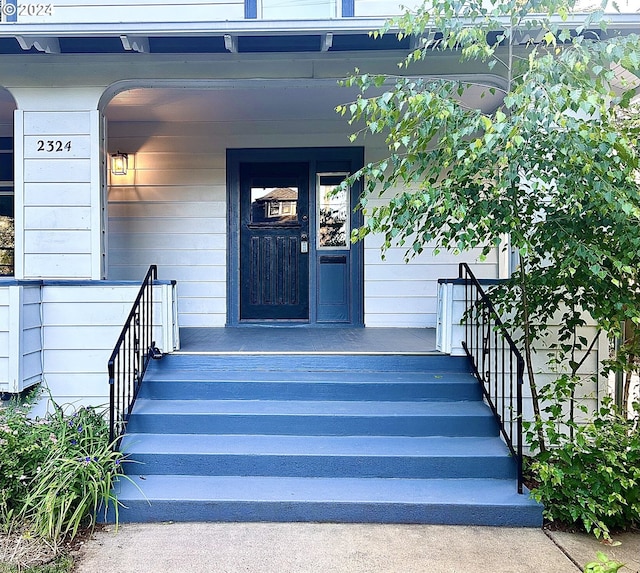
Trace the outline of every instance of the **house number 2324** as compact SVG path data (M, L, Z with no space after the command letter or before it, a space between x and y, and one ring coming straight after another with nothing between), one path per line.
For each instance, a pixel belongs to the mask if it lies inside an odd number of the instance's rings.
M71 141L51 140L37 140L37 151L50 153L57 152L71 152Z

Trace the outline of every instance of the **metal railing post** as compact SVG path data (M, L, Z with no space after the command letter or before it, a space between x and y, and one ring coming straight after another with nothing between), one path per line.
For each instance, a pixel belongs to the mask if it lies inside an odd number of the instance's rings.
M465 290L465 313L463 318L465 335L462 345L472 365L475 374L481 384L483 394L499 425L500 432L517 464L517 487L519 493L523 493L523 450L522 427L523 400L522 389L524 378L524 360L491 301L470 268L466 263L459 263L459 279L464 280ZM509 371L505 373L507 361L509 365ZM509 360L505 360L505 353L509 354ZM515 360L516 373L512 372ZM498 373L500 363L503 371Z
M136 399L151 356L158 355L153 338L153 285L157 278L157 265L151 265L146 274L108 362L109 383L110 387L109 422L110 439L112 444L122 435Z

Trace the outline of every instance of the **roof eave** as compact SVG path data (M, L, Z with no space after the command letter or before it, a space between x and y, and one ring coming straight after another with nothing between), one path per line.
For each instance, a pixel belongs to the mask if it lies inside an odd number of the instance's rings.
M169 35L173 36L214 35L232 34L237 35L279 35L288 34L295 35L337 33L364 33L381 28L387 20L383 18L361 18L355 17L325 20L258 20L191 22L159 22L70 23L53 24L49 23L11 24L7 23L0 27L0 37L31 36L63 37L76 36L118 36L123 35L146 36ZM640 28L638 14L607 14L606 18L608 29L628 33L638 32ZM586 14L575 14L564 20L558 17L551 20L562 28L575 28L585 23Z

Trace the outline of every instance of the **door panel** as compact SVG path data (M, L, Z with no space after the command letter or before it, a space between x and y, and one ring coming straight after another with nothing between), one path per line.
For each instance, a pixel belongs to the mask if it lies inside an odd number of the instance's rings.
M307 163L242 163L240 170L240 319L247 321L292 320L309 321L309 219L308 215L309 197L309 167Z

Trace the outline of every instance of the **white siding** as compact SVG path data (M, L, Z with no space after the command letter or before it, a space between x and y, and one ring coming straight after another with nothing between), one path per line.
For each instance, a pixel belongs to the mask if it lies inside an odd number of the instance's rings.
M173 22L242 20L244 16L244 2L237 0L210 0L206 2L193 1L179 2L172 0L112 0L108 3L94 2L79 2L75 0L61 0L51 3L47 2L37 3L20 3L23 7L18 12L18 22L26 24L34 23L43 24L109 23L140 22ZM46 6L51 6L50 11Z
M16 195L16 277L23 278L100 278L100 255L95 246L99 244L100 186L98 147L98 113L94 111L63 111L53 112L25 111L16 113L16 156L20 158L16 172L16 188L24 187L24 193Z
M135 150L134 169L125 176L112 177L109 193L109 223L108 278L130 280L142 276L149 264L158 264L161 278L178 280L180 326L222 326L226 323L227 240L226 169L226 148L269 147L283 147L283 132L287 146L309 146L309 122L266 120L222 123L109 123L109 152ZM337 116L335 121L313 122L313 146L343 145L346 139L345 122Z
M437 331L437 349L443 352L459 356L465 355L462 345L465 335L465 329L460 323L465 310L465 288L463 284L440 284L440 300L441 310ZM600 336L580 370L580 374L585 380L584 386L578 390L577 399L591 411L595 408L607 391L607 380L600 373L602 363L609 358L608 342L605 336ZM536 384L540 387L551 382L559 374L550 367L548 360L551 351L551 344L558 338L553 335L557 330L557 325L551 325L548 342L541 340L536 341L532 358ZM533 420L533 410L526 369L526 365L523 388L524 408L523 416L525 420ZM596 327L593 321L587 317L587 326L580 330L579 335L584 336L590 341L596 335ZM497 363L502 364L500 354ZM581 359L583 355L578 355L577 360ZM589 379L595 375L595 381Z
M101 285L97 282L74 285L46 285L43 291L43 326L45 382L55 400L60 404L72 402L97 405L107 404L109 390L107 370L107 363L139 288L139 284L123 285ZM171 305L170 290L159 284L154 289L154 321L158 325L154 333L154 340L161 349L173 350L172 340L165 340L165 329L161 327L166 318L165 305Z
M142 277L150 264L158 264L161 278L179 280L179 309L181 326L223 326L226 318L226 196L225 149L218 138L210 138L205 134L217 132L212 124L109 124L109 149L136 150L134 169L126 176L113 177L109 192L108 279L130 279Z
M9 369L10 343L11 331L9 318L10 316L10 287L1 285L0 290L0 392L8 392L12 389L11 377Z
M414 9L423 4L422 0L355 0L354 13L355 17L383 17L394 16L403 13L403 8Z
M14 284L0 287L0 392L17 393L39 382L42 376L40 297L41 290L39 284L26 286Z
M433 248L426 248L423 253L412 259L408 264L405 260L406 247L393 247L386 252L384 261L380 252L381 239L376 236L365 242L365 312L367 326L436 327L438 279L458 277L458 265L461 260L474 261L473 270L479 278L497 278L497 251L493 251L483 262L478 262L479 251L468 253L461 257L445 252L434 255Z
M244 19L244 2L240 0L210 0L206 2L193 1L179 2L172 0L111 0L108 4L91 2L80 3L75 0L59 0L54 3L20 3L17 20L20 24L49 24L110 23L169 22L173 23L192 22L238 21ZM403 5L414 7L418 2L393 0L355 0L354 16L367 17L381 17L400 14ZM309 7L305 8L301 1L302 9L295 10L296 1L284 18L309 18ZM330 2L326 1L327 8Z
M258 121L183 123L109 123L109 152L120 150L130 152L130 169L126 176L112 176L109 191L109 224L108 279L141 279L149 264L158 264L161 278L178 280L180 326L223 326L226 321L227 241L226 228L227 222L225 157L227 148L273 147L310 145L309 121ZM369 326L436 326L437 279L456 277L459 258L445 253L434 258L430 249L406 265L403 259L404 249L395 248L388 251L385 262L381 260L378 239L372 238L365 242L365 323ZM350 127L337 115L335 120L313 123L313 146L345 145ZM497 256L493 254L475 268L480 277L497 278L498 269ZM382 149L368 148L366 161L381 154ZM472 253L463 259L474 261L479 253Z
M98 281L75 284L46 284L36 281L30 284L0 284L0 392L16 393L43 380L56 403L78 402L99 405L106 402L108 394L107 362L138 291L139 284L102 285ZM168 284L154 286L154 342L163 351L174 351L179 343L177 339L172 286Z

